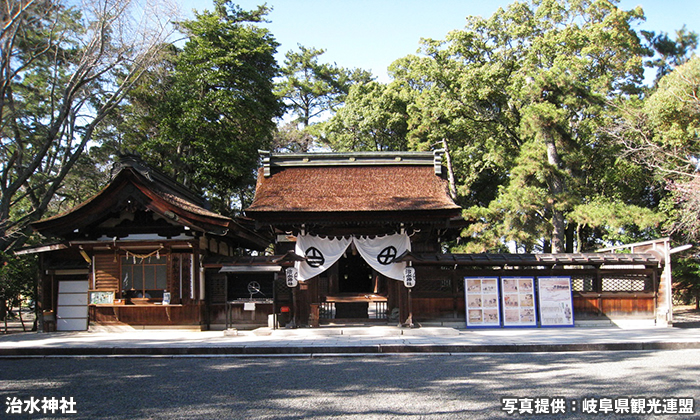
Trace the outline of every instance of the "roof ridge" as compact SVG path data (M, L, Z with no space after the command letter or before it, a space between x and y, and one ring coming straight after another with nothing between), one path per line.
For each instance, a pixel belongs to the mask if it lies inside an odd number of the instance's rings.
M206 199L189 188L161 171L151 166L144 161L139 154L132 152L125 152L117 155L118 160L114 162L111 172L111 178L115 179L118 174L124 170L131 169L145 178L163 192L167 192L172 193L189 202L210 211L210 205ZM166 189L171 191L164 191Z
M382 151L360 152L344 152L338 153L332 152L296 153L275 153L268 151L259 151L261 158L265 177L271 176L273 168L302 167L337 166L433 166L436 175L442 175L442 157L444 153L443 149L425 152L419 151Z

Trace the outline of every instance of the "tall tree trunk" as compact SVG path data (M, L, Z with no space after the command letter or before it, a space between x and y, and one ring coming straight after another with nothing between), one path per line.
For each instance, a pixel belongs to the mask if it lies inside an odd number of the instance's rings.
M551 132L547 127L542 127L542 133L547 150L548 163L556 168L556 172L552 174L550 182L550 191L553 197L553 202L551 206L552 217L551 221L552 225L552 253L560 253L564 251L565 247L565 220L563 212L555 208L558 203L558 197L564 192L565 186L564 180L558 172L562 165L557 149L554 138Z
M574 245L576 234L577 228L576 230L575 224L570 222L566 227L566 251L564 252L570 253L574 253ZM579 244L576 246L580 248ZM575 252L581 252L579 250Z
M445 152L448 174L448 179L449 191L450 197L454 200L456 200L457 196L455 177L450 154L447 141L443 137L442 142L442 146Z
M6 302L4 299L0 299L0 320L4 320L4 333L7 334L8 332L8 327L7 322L8 324L7 307Z
M544 239L542 245L542 252L545 253L551 253L552 251L552 245L550 240L546 239Z
M23 332L26 332L26 329L23 318L22 317L22 298L18 299L18 312L20 323L21 323Z

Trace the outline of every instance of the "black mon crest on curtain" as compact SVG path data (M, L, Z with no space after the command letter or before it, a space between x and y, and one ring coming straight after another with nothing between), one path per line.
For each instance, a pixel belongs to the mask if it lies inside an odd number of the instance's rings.
M332 266L343 254L351 243L354 243L363 259L376 271L392 279L402 280L405 263L398 263L394 262L396 258L406 251L410 251L410 240L407 234L396 234L391 235L372 237L326 238L309 235L298 235L295 251L298 255L305 256L307 261L296 262L296 267L299 273L298 280L304 281L320 274Z

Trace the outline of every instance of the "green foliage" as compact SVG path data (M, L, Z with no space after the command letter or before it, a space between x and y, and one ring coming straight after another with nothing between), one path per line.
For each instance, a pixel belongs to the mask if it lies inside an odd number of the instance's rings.
M79 53L79 40L85 30L79 26L80 14L52 1L44 1L39 4L9 3L7 13L16 14L16 19L3 27L0 48L3 71L0 77L1 96L0 105L2 146L0 153L2 176L0 203L0 250L17 247L26 240L28 223L41 216L45 210L44 199L49 195L52 181L58 174L61 167L60 159L65 153L67 158L74 149L73 139L52 135L60 116L56 105L67 105L68 98L56 91L56 86L67 85L71 77L70 71L76 63L75 58ZM48 156L44 166L40 164Z
M465 29L450 32L444 41L424 39L422 56L408 56L394 62L390 69L394 79L388 86L375 83L353 87L343 108L323 127L327 141L335 150L381 150L401 146L400 137L404 132L409 150L427 150L447 144L452 158L459 202L465 209L464 217L472 223L460 240L459 250L501 250L511 243L524 250L551 250L555 252L581 250L624 239L644 239L656 235L665 218L654 211L666 193L652 171L626 157L624 149L606 127L620 119L619 98L632 98L642 94L643 60L650 53L631 26L644 17L640 8L628 11L620 10L614 1L542 0L514 3L487 18L469 17Z
M299 52L289 51L286 55L284 66L281 70L282 79L277 85L277 94L284 100L296 123L301 124L305 127L311 125L311 119L326 111L335 109L338 105L342 104L349 87L348 73L343 69L336 66L319 62L319 58L326 50L305 47L298 44Z
M671 73L660 79L657 90L644 102L644 112L648 116L650 128L655 135L655 141L671 151L682 152L677 154L683 161L673 162L684 166L686 171L696 169L688 166L691 162L687 160L687 156L698 156L700 152L700 146L697 140L700 136L700 99L698 95L700 91L700 57L695 57L687 63L678 67Z
M0 309L5 308L11 308L15 306L19 306L19 299L25 299L36 300L36 284L38 273L38 263L37 258L33 256L27 257L19 257L2 252L0 252ZM0 320L3 320L6 314L0 312Z
M406 140L408 128L407 119L407 102L401 93L391 85L386 85L373 81L353 85L350 90L344 106L338 110L330 120L324 124L321 130L326 135L323 141L336 151L362 151L407 150Z
M307 152L315 145L316 137L312 132L311 128L307 127L300 129L298 124L292 121L278 127L276 131L275 131L272 149L276 152L302 153Z
M674 303L687 305L695 301L696 308L700 308L700 260L697 254L674 256L672 277L673 279Z
M83 24L81 14L54 1L44 0L29 7L12 40L16 48L2 47L4 66L18 71L3 90L0 219L3 248L12 248L27 239L26 225L46 212L58 212L94 193L102 183L109 153L127 148L141 152L145 159L211 199L222 214L244 206L250 198L260 148L304 153L321 143L335 150L427 150L448 145L460 203L472 225L462 234L459 250L501 251L513 242L519 250L584 250L609 242L649 239L662 229L691 239L699 236L700 189L697 178L700 128L700 58L689 59L697 44L697 34L681 29L673 41L668 35L642 31L645 45L631 26L644 17L641 9L623 11L611 0L539 0L516 2L486 18L469 16L465 29L450 32L444 40L424 39L422 53L398 59L391 66L392 83L376 83L368 73L319 62L325 50L304 47L288 52L281 71L273 58L278 45L270 32L259 26L268 12L266 5L247 12L228 0L215 0L215 8L178 24L188 41L180 48L164 42L149 50L150 61L142 61L116 45L117 33L110 28L103 34L108 55L86 48L85 38L98 26ZM651 90L642 88L643 64L657 68L658 82ZM76 79L76 71L93 56L98 64ZM293 119L275 131L275 122L287 110ZM88 154L83 153L89 140L98 143ZM92 115L96 118L78 119L72 115ZM104 56L126 58L112 62ZM120 104L127 91L129 101Z
M700 89L700 58L693 58L684 64L680 65L661 79L654 90L642 102L628 100L622 106L621 118L611 125L610 132L618 142L624 146L628 155L640 164L654 171L654 176L665 181L666 189L660 203L661 209L667 217L664 228L667 233L688 240L697 240L700 236L700 204L699 181L697 172L700 155L700 145L697 140L700 135L700 101L697 94Z
M216 0L215 12L198 13L193 20L179 22L179 27L189 38L181 51L170 49L170 54L162 56L161 66L153 69L140 88L132 97L132 115L126 122L136 122L137 134L126 137L122 146L132 147L143 154L145 158L191 188L204 192L215 203L217 211L226 214L236 207L240 209L249 200L247 192L254 183L258 159L258 149L270 149L276 119L282 115L282 105L273 92L273 80L278 71L274 56L278 44L268 30L258 26L268 11L264 5L253 11L244 11L229 1Z
M355 84L362 84L370 82L372 78L370 73L360 69L350 70L326 63L319 62L319 58L324 54L325 50L305 47L298 44L299 52L291 51L287 52L281 72L282 77L276 85L276 94L284 101L287 113L291 116L291 121L282 130L278 139L278 149L295 150L305 152L315 146L315 141L324 135L324 127L313 127L314 123L330 117L343 105L351 87ZM285 145L285 141L291 142Z
M649 45L650 54L657 55L645 64L646 66L657 69L656 78L655 82L658 82L664 76L670 73L674 67L684 64L689 59L691 54L698 47L698 34L694 32L688 32L685 26L676 32L676 37L673 41L666 32L657 34L652 31L642 31L641 33Z
M591 241L585 235L595 235L603 241L607 232L619 231L619 226L631 220L619 210L628 205L639 205L638 209L653 204L648 190L640 189L638 183L612 182L626 179L619 171L637 171L636 180L644 182L650 177L628 162L612 162L619 153L619 146L601 135L600 128L614 114L608 102L619 95L636 92L642 77L643 48L630 24L643 17L641 10L623 11L610 2L566 1L538 1L530 3L514 3L489 18L470 17L464 30L451 32L443 42L427 40L424 49L429 59L410 58L396 63L395 75L418 93L414 104L409 104L409 138L414 148L425 149L442 138L448 139L458 179L461 204L466 207L465 217L475 224L463 236L474 243L473 249L495 249L507 242L514 242L524 250L546 249L551 242L553 252L580 249ZM610 203L619 221L600 220L594 203ZM639 222L643 227L631 231L643 232L649 225L645 212ZM486 174L492 183L479 182ZM471 192L481 189L481 196Z
M663 220L663 216L650 209L628 204L615 200L615 201L601 197L597 197L592 201L576 205L569 215L570 219L574 222L581 228L589 227L598 228L603 228L610 232L604 239L610 241L614 241L613 236L617 233L623 233L630 230L631 225L639 229L653 229L659 226Z
M3 3L4 19L0 34L0 131L0 250L8 251L22 246L30 236L30 223L60 207L51 204L64 188L65 195L83 195L66 188L72 170L80 165L90 142L99 140L93 136L111 110L121 103L125 95L158 50L168 32L162 25L154 32L152 28L131 26L133 33L121 30L132 23L134 3L106 0L97 0L72 7L61 1L53 0L30 1L19 0ZM159 25L169 18L166 14L155 13L149 21Z

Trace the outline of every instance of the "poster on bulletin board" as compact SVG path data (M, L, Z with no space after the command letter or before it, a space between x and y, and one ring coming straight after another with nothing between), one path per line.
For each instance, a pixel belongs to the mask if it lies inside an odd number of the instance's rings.
M500 317L498 293L498 277L465 277L466 321L467 327L500 327Z
M503 313L503 327L537 327L534 293L534 278L530 277L501 277L501 294Z
M571 277L538 277L538 289L539 303L540 323L542 327L557 326L574 326L573 305L571 282Z
M96 290L89 292L89 304L93 305L104 304L114 304L115 291L102 291Z

